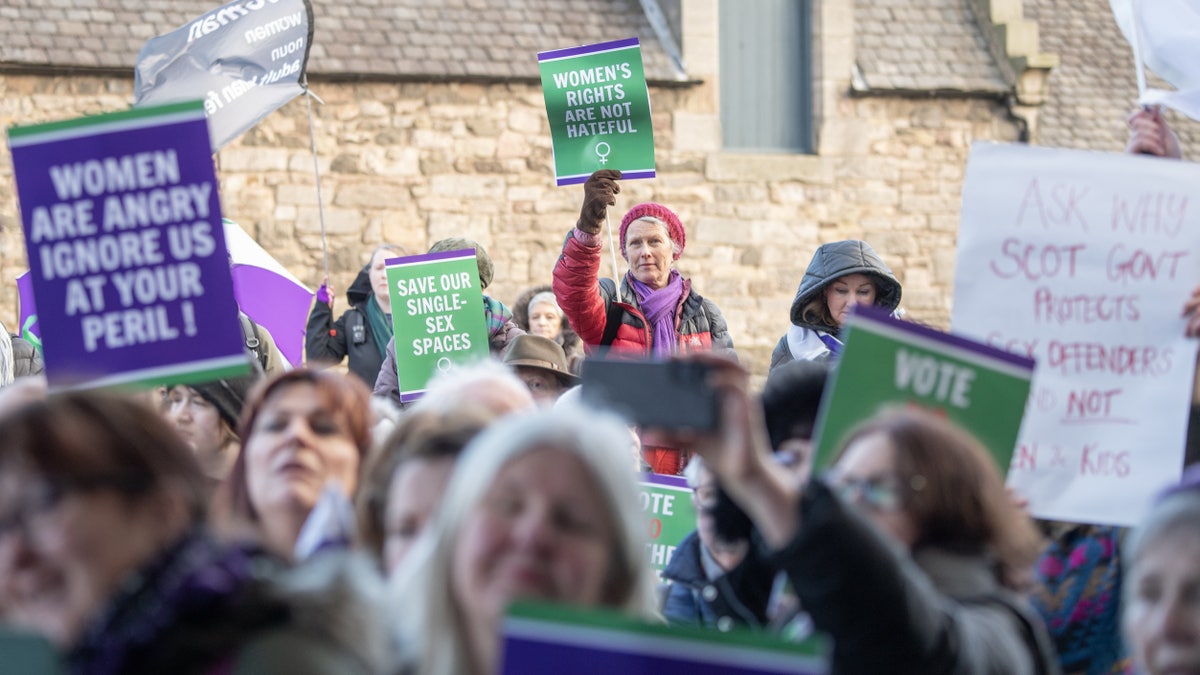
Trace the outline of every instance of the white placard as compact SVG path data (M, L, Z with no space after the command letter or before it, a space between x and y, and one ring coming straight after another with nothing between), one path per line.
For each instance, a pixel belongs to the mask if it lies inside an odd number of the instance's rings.
M1191 163L1137 156L1023 146L975 143L966 172L958 247L952 330L1035 359L1038 365L1007 481L1030 500L1032 513L1038 517L1079 522L1131 525L1141 517L1156 491L1180 476L1197 349L1196 340L1184 338L1183 303L1200 279L1200 166Z

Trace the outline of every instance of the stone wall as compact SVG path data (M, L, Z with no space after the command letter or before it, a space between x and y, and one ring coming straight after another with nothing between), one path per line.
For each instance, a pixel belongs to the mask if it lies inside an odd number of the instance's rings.
M688 246L679 266L697 290L721 306L740 354L759 376L765 373L771 349L786 328L791 298L816 245L840 238L865 238L880 251L904 283L904 305L912 318L945 327L949 320L961 182L969 144L977 139L1014 140L1017 134L1000 103L980 100L922 100L845 97L824 101L820 156L736 155L720 152L711 81L696 88L652 90L659 178L627 182L611 217L615 226L624 207L646 200L661 201L677 211L688 229ZM337 83L316 81L311 86L326 102L313 108L332 282L341 295L375 243L386 240L420 251L439 238L456 235L478 239L497 264L491 294L509 303L528 285L548 283L564 234L577 217L581 188L554 188L549 134L540 88L525 84ZM219 153L222 208L297 276L315 288L322 279L321 231L305 103L296 99ZM127 79L0 75L0 127L123 109L128 103L133 83ZM16 290L11 280L26 267L9 156L6 147L0 151L0 316L11 328L16 320ZM607 254L602 273L612 273Z

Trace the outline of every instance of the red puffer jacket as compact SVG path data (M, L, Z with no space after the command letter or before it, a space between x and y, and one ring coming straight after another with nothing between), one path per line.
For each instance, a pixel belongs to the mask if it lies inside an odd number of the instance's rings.
M553 289L561 309L590 352L600 345L605 329L609 306L615 302L622 309L621 322L610 348L616 351L650 356L652 348L652 331L640 308L636 295L628 282L628 272L622 280L619 297L614 283L606 279L600 282L598 274L603 249L601 245L589 246L580 241L571 231L553 271ZM692 291L690 280L684 280L684 290L675 314L678 343L677 350L683 352L733 348L726 322L715 304Z
M600 345L604 336L609 307L615 304L620 310L621 323L611 344L611 349L622 353L649 356L652 352L652 331L640 308L636 295L630 286L628 272L622 281L619 293L613 280L597 278L603 249L599 241L594 245L583 244L573 230L568 236L553 272L553 289L560 307L590 354ZM714 303L691 291L691 281L684 280L684 288L675 316L679 352L733 349L726 322ZM686 464L689 454L679 449L660 446L643 442L642 456L654 473L678 475Z

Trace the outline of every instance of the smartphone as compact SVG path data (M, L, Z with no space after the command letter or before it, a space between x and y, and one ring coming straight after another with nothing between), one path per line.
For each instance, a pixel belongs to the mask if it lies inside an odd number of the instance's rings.
M589 358L584 360L581 373L582 384L581 397L588 405L610 409L639 427L678 430L711 431L717 428L717 402L715 393L708 385L709 365L700 362L674 360L662 361Z

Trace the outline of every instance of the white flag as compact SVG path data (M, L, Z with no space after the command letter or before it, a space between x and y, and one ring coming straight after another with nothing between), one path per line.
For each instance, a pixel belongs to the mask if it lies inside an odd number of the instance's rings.
M1141 56L1144 65L1174 86L1177 90L1147 89L1138 102L1145 105L1162 104L1177 110L1200 121L1200 0L1109 0L1117 22L1125 37Z

